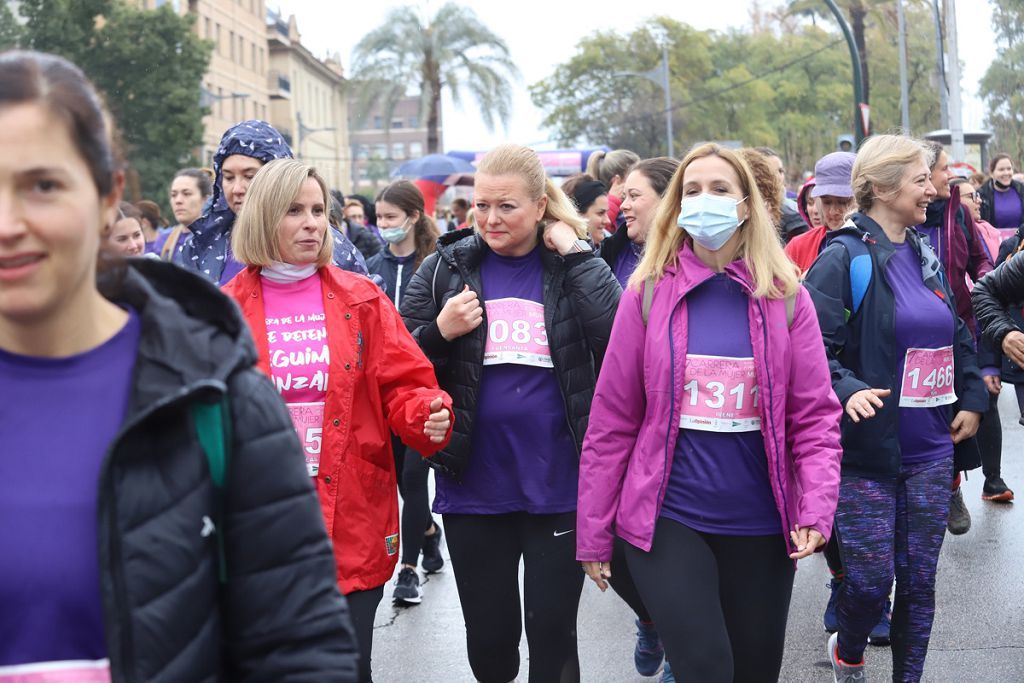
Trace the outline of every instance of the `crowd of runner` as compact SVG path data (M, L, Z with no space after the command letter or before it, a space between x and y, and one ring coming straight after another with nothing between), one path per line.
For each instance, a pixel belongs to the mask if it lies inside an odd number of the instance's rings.
M1014 385L1024 424L1024 188L1008 155L994 155L985 175L957 178L942 147L903 135L874 135L855 151L824 155L793 200L786 196L784 161L771 149L696 145L682 158L641 158L626 149L593 154L586 173L555 183L529 147L500 144L478 162L471 202L456 201L451 225L437 226L414 182L394 181L369 202L338 194L265 121L243 121L224 132L210 171L186 167L167 180L173 227L154 201L122 202L125 177L109 116L92 86L74 64L39 52L0 53L0 542L0 683L169 680L371 681L373 618L388 586L398 606L422 604L421 574L442 571L447 546L464 619L469 669L482 683L508 683L518 677L524 624L531 683L580 681L576 623L584 581L613 590L635 614L635 670L663 681L758 682L779 679L796 566L817 551L828 560L830 597L822 618L834 682L866 681L867 645L892 645L893 681L921 681L934 618L936 570L944 536L970 530L960 473L982 468L984 500L1004 504L1015 497L1001 474L1002 432L996 403L1004 382Z

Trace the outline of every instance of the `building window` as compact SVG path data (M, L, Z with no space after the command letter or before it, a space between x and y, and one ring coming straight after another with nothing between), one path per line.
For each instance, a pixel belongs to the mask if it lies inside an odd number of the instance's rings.
M367 145L363 144L358 144L360 145L356 145L356 158L360 160L365 160L369 158L369 149Z
M229 57L231 61L235 61L235 35L233 31L229 31Z
M417 116L412 116L408 118L410 128L419 128L419 121Z
M259 72L259 68L257 58L257 47L254 42L251 47L251 63L250 65L253 70Z
M217 92L218 97L217 101L218 117L220 118L224 118L224 108L223 104L224 100L224 92L222 87L218 87Z
M410 158L414 159L419 158L423 156L423 146L421 142L411 142L409 145L409 152Z
M238 55L239 63L244 66L244 58L245 54L244 43L244 38L239 34L239 46Z
M405 145L401 143L392 143L392 158L398 160L405 159Z
M400 118L393 118L391 122L391 129L399 129L403 128L403 120Z
M213 38L212 34L211 19L207 16L204 21L205 25L205 33L204 37L209 40Z
M373 118L373 129L382 129L383 125L383 121L381 116L375 115Z
M219 54L223 54L223 46L221 40L221 25L217 22L216 27L215 36L216 48Z
M382 143L374 144L373 156L378 159L387 159L387 148L386 144Z

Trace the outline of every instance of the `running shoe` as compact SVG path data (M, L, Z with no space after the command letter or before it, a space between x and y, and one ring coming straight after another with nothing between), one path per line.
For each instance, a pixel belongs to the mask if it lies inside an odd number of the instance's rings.
M957 488L951 496L949 513L947 523L947 528L950 533L956 535L961 535L967 533L971 526L971 517L963 498L961 489Z
M676 679L673 674L669 663L667 658L664 663L664 667L662 671L662 675L660 679L659 678L659 683L676 683Z
M828 640L828 656L832 666L835 683L866 683L867 679L864 662L853 664L848 663L839 658L838 649L838 633L833 633Z
M823 623L825 631L829 633L835 633L838 629L838 619L836 611L837 600L841 581L833 578L828 585L831 591L829 599L824 612Z
M644 623L636 618L637 638L634 653L634 661L637 672L642 676L655 676L664 658L664 650L658 633L653 623Z
M892 602L887 598L881 618L877 625L873 628L868 637L868 644L875 646L885 646L890 644L890 637L892 610Z
M994 502L1008 502L1013 501L1014 497L1013 491L1007 487L1001 477L997 475L986 476L981 499Z
M402 605L414 605L422 602L422 591L420 587L419 579L415 570L408 567L404 567L400 571L395 583L395 588L393 594L393 599L394 603Z
M440 546L443 534L441 527L435 524L435 533L431 535L425 535L421 549L422 555L421 565L424 571L429 574L440 572L444 566L444 559L442 558Z

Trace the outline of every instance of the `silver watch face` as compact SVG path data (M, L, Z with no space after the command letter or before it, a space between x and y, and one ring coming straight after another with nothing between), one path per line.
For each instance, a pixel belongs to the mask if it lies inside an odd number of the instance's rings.
M576 240L574 244L576 253L592 252L592 248L589 243L584 240Z

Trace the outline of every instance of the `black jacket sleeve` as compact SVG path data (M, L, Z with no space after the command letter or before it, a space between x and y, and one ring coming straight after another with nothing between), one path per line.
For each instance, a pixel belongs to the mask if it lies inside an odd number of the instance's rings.
M979 325L990 342L998 349L1002 349L1002 342L1008 332L1020 330L1005 308L1010 304L1024 300L1024 258L1019 254L1007 261L1000 264L997 268L977 282L972 292L972 302Z
M608 343L619 300L623 290L606 262L594 253L568 254L564 259L566 268L565 287L572 299L574 307L577 312L589 345L593 352L596 366L600 368Z
M451 343L442 336L436 322L437 317L443 305L443 301L434 302L434 277L445 279L438 284L447 283L452 276L446 263L439 263L440 255L436 252L424 259L411 280L401 300L401 314L406 326L425 354L438 369L446 364L451 348Z
M233 438L224 495L224 543L227 580L222 589L226 675L228 680L271 683L278 682L356 682L357 648L344 599L339 592L332 546L327 536L320 505L305 466L301 446L280 397L266 377L253 369L235 374L229 386Z
M849 313L844 302L851 301L849 279L850 260L847 250L842 244L835 242L826 247L814 263L805 277L804 284L810 294L816 310L831 374L832 386L842 405L856 392L871 388L838 360L849 339L848 317Z

